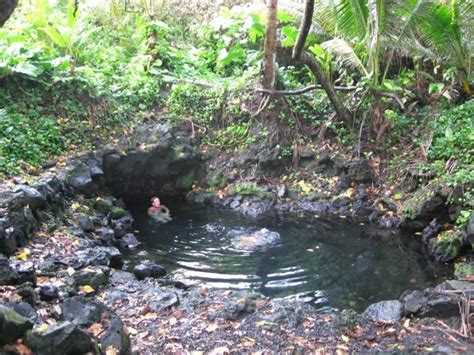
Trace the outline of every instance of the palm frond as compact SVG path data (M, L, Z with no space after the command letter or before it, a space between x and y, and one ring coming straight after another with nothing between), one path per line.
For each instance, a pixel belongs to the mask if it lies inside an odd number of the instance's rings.
M326 50L332 53L346 66L359 70L363 75L368 75L367 71L360 59L355 52L352 46L347 42L344 39L336 38L322 43L321 42L321 46Z

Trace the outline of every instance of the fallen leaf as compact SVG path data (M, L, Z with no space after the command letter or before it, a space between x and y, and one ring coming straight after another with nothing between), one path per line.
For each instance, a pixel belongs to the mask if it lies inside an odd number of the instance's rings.
M208 332L213 332L218 328L218 324L216 323L211 323L205 330Z
M68 267L67 270L68 275L71 276L72 276L75 272L74 268L70 267Z
M90 285L86 285L84 286L83 287L83 291L88 294L91 293L95 292L94 287L93 289Z
M39 327L35 329L39 332L43 332L47 330L49 326L47 323L43 323L39 326L37 326Z

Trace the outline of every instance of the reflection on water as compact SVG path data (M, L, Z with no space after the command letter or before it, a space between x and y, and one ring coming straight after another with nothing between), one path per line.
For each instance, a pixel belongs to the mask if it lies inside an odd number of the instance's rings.
M350 307L360 310L369 304L380 300L397 298L403 290L410 288L421 288L440 280L446 271L437 266L430 265L421 250L421 245L415 238L404 236L381 237L368 232L367 228L340 220L330 221L313 218L297 219L293 217L267 217L259 219L250 219L234 213L201 206L184 205L172 208L173 220L166 224L154 224L146 214L146 206L140 205L131 208L134 212L142 250L146 250L150 256L167 268L175 278L190 284L194 283L228 289L253 289L271 297L292 298L311 303L318 307ZM255 246L242 245L242 237L257 232L267 228L274 235Z

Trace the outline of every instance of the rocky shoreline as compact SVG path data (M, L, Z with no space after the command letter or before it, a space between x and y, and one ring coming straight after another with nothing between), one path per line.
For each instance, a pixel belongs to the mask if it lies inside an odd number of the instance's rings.
M210 162L196 150L186 128L160 125L144 128L138 132L135 142L127 147L107 148L72 160L45 173L36 183L28 185L20 181L16 184L2 186L0 192L0 254L0 285L0 353L65 353L140 353L210 351L217 353L259 351L377 351L472 352L472 346L454 330L461 325L458 303L471 296L474 288L470 281L449 280L433 289L406 291L399 299L380 302L370 306L361 316L350 310L322 313L308 306L267 299L258 294L204 289L166 278L166 270L148 260L132 266L127 260L127 253L139 245L140 240L133 230L133 218L120 198L129 199L157 194L169 196L190 191L195 181L210 178L204 175ZM187 196L193 203L208 203L254 216L273 211L281 214L305 212L323 216L336 214L389 228L403 224L430 223L425 214L441 211L438 201L420 198L421 203L399 219L388 199L376 202L366 190L368 177L353 166L351 176L361 175L357 185L338 185L326 196L319 194L294 198L284 184L273 184L250 193L241 189L220 194L208 189L195 189ZM464 238L471 238L467 226Z

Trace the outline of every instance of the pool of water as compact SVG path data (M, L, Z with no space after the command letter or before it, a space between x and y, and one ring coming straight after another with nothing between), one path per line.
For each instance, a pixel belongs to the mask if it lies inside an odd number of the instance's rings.
M239 214L214 208L184 204L171 207L173 220L166 224L156 224L146 214L147 206L143 204L130 206L134 214L139 238L142 243L135 257L142 258L145 251L148 257L165 266L173 277L186 283L226 289L252 289L270 297L297 299L310 303L319 308L332 307L338 308L349 307L360 311L371 303L386 299L398 298L402 291L409 289L423 288L441 281L449 271L441 265L430 263L422 250L421 242L412 236L397 234L384 236L370 228L341 219L325 220L309 216L302 218L269 216L257 219L247 218ZM255 244L251 234L258 231L266 236Z

